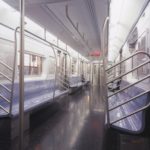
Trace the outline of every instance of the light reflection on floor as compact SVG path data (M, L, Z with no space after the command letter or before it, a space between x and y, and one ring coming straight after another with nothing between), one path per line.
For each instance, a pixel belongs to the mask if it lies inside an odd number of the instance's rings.
M81 91L62 100L61 106L56 106L60 109L55 113L50 115L46 115L42 116L44 119L43 121L35 123L31 130L26 134L25 143L26 150L150 150L150 142L149 138L144 138L140 137L123 135L116 132L112 132L111 130L107 130L104 125L105 121L105 115L104 110L105 112L104 102L100 99L101 95L99 89L95 87L95 88L88 89ZM17 150L18 142L17 140L12 141L12 146L11 150ZM0 150L9 150L8 148L4 148L0 147ZM35 118L41 118L41 116L38 116ZM44 113L42 110L40 113Z

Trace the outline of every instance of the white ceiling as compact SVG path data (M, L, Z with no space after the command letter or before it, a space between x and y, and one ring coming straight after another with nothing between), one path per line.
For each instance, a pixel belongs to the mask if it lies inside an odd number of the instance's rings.
M33 20L44 27L53 34L57 36L60 39L81 53L81 54L88 55L89 51L96 50L100 50L100 36L104 20L107 15L108 8L108 4L107 0L25 0L26 4L26 15ZM71 24L66 17L65 8L67 4L68 6L69 15L74 24L79 24L79 32L84 35L85 42L81 37L80 37L77 31L73 28ZM12 6L17 9L18 9L18 0L3 0L5 1ZM86 42L88 41L88 47L86 43Z
M109 60L115 60L118 55L121 48L126 40L127 37L134 24L138 18L140 14L143 9L147 4L149 0L112 0L110 4L110 15L109 34Z

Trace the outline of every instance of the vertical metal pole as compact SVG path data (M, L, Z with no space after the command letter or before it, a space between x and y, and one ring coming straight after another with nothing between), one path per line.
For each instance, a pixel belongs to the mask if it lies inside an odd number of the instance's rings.
M53 47L50 43L49 43L53 51L55 58L55 80L54 84L53 88L54 86L53 91L53 100L54 102L55 94L55 90L57 79L57 71L58 73L57 68L57 63L58 63L57 59L57 55L54 48Z
M90 62L90 70L89 68L90 71L89 80L92 84L92 62Z
M79 70L80 66L79 59L79 52L78 55L78 77L79 75Z
M120 63L120 66L119 75L123 74L122 73L122 63ZM122 61L122 52L123 50L121 48L120 53L120 60L118 61ZM120 77L120 79L121 79L121 78Z
M94 70L93 72L94 68L93 70L94 66L94 64L92 63L91 71L92 77L92 85L94 85L93 78Z
M101 71L101 62L99 62L99 74L100 84L99 82L100 91L101 93L102 88L102 84Z
M106 17L103 27L101 39L102 39L102 44L101 42L102 47L102 51L103 63L103 80L102 78L103 82L104 83L100 83L103 84L104 88L101 89L103 93L104 96L102 97L105 102L106 100L106 109L107 117L107 121L108 127L110 123L109 112L108 107L107 92L106 79L106 75L107 75L105 71L106 67L106 62L107 64L106 59L106 54L104 40L105 42L105 31L107 24L109 20L109 17Z
M131 58L132 62L132 70L134 67L134 56ZM134 70L132 73L132 78L134 75Z
M19 110L19 141L20 139L19 144L19 150L23 150L24 146L23 140L24 140L23 134L24 130L24 0L20 0L20 67L19 82L20 89L19 90L20 97Z
M46 28L44 28L44 37L45 41L47 38L46 34L47 32Z
M100 88L100 61L98 64L98 85Z
M13 65L13 71L12 82L11 91L11 95L10 100L11 98L10 110L9 111L11 115L12 113L12 107L13 101L14 87L15 77L17 68L16 70L16 66L17 67L16 63L17 57L17 32L19 28L18 26L15 30L14 37L14 42L15 40L14 45L14 58L13 62L14 60Z
M64 65L64 81L67 82L67 55L68 54L64 53L64 62L65 60Z

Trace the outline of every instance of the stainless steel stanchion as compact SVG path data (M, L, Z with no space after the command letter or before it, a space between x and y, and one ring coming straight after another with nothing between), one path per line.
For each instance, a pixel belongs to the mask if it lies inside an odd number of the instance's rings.
M24 0L20 0L20 67L19 82L20 89L19 92L20 96L19 107L19 150L23 150L24 148L24 141L23 143L24 139L24 10L25 12L24 7L25 7L24 4Z

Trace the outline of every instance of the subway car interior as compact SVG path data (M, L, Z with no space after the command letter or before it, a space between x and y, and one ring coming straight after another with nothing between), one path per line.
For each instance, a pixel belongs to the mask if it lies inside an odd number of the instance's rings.
M128 150L150 150L150 44L150 0L0 0L0 150Z

